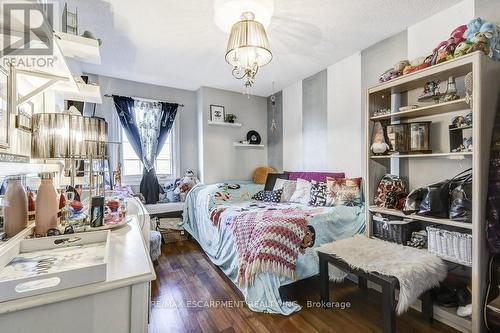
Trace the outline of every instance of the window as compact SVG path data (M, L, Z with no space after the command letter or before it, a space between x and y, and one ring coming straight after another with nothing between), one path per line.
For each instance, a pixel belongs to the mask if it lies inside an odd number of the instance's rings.
M143 165L131 146L124 130L122 128L122 137L123 161L122 174L125 176L133 176L142 175L143 169ZM173 142L172 137L176 129L172 128L162 149L157 158L155 165L156 175L171 175L174 173L173 158Z

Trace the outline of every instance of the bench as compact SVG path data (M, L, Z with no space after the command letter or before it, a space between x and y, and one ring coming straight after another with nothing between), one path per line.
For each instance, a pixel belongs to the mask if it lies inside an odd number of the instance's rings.
M320 271L320 296L321 302L324 306L330 302L329 274L328 269L329 263L346 272L358 276L358 286L362 289L367 289L367 281L370 281L382 287L382 295L383 321L384 333L392 333L396 332L395 327L396 308L395 291L399 287L399 283L397 277L384 275L374 272L367 272L359 269L351 268L349 264L343 260L332 254L325 253L318 251ZM433 301L429 290L421 294L422 306L422 313L425 320L432 322L433 318Z

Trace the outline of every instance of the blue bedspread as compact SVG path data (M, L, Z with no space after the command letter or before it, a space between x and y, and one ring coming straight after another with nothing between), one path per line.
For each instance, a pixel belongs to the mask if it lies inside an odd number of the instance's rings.
M282 302L279 293L279 287L294 282L288 278L280 277L270 273L259 273L252 284L243 288L237 285L238 265L238 259L231 229L223 225L215 227L210 219L210 212L214 207L223 206L241 206L247 204L255 193L263 189L262 185L251 183L240 182L240 189L230 189L219 184L205 185L199 185L192 189L187 196L184 214L184 228L197 240L212 262L218 266L238 287L241 291L249 308L254 311L288 315L302 308L295 302ZM308 211L311 215L308 221L316 230L316 239L314 247L340 239L346 238L364 231L364 207L314 207L292 204L295 206ZM312 248L307 248L304 254L299 255L296 266L295 276L297 280L303 279L318 274L319 268L317 255Z

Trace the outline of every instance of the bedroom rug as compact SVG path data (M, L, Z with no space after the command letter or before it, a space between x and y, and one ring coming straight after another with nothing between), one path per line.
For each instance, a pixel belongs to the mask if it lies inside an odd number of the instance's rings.
M316 251L333 254L345 261L353 268L360 269L369 272L376 272L385 275L397 277L400 285L399 300L396 308L397 314L402 314L412 305L423 292L434 287L439 286L439 282L445 279L447 275L447 266L439 257L426 251L376 239L369 238L363 235L356 235L353 237L316 247ZM333 279L338 282L344 279Z
M238 284L242 287L252 283L255 276L262 272L268 272L294 280L294 273L299 253L304 253L302 243L308 231L307 214L300 209L287 209L261 210L242 212L233 216L230 227L234 235L239 264L238 277Z

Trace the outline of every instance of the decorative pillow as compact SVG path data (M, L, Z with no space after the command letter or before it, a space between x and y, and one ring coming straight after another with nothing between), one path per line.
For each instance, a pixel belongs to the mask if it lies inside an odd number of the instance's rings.
M320 182L312 180L311 183L310 196L309 205L314 206L325 206L326 204L326 196L327 184L324 182Z
M277 180L276 178L276 182L273 189L274 190L282 189L283 191L281 197L281 202L288 202L292 196L296 189L296 181L292 181L278 178Z
M309 181L302 179L298 178L296 184L296 189L289 201L289 202L293 202L300 203L304 205L308 205L310 200L310 196L311 184Z
M326 177L339 178L344 178L345 174L342 172L337 172L339 173L333 172L295 172L285 171L288 175L288 179L291 180L296 180L299 178L309 181L313 180L325 182L326 181Z
M269 167L259 167L254 171L253 178L254 183L259 184L265 184L266 182L267 177L268 173L276 172L275 171L273 168Z
M279 203L281 199L281 196L283 191L282 189L274 191L270 191L262 190L256 193L252 198L252 199L265 202L270 202Z
M362 178L335 178L327 177L327 200L326 204L329 206L340 206L338 205L354 206L361 205L362 196L361 195L361 186Z
M268 173L265 185L264 190L271 190L275 189L275 184L277 180L278 179L288 179L288 174L286 173Z

